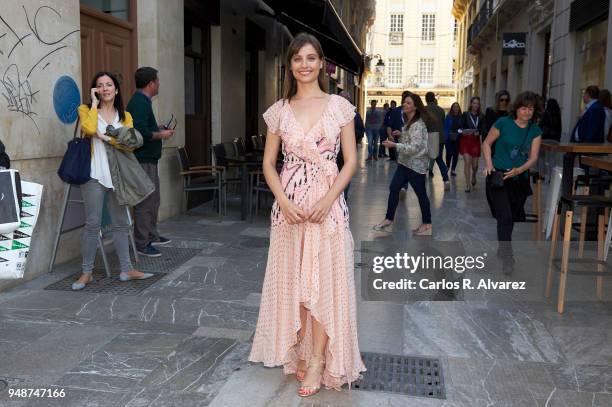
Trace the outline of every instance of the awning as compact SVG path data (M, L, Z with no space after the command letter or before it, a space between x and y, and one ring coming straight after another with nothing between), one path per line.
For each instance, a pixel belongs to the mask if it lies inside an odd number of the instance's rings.
M293 36L303 31L314 35L321 42L326 59L338 66L357 75L362 74L364 65L362 52L352 38L329 0L263 0L267 5L274 10L276 18L289 29Z

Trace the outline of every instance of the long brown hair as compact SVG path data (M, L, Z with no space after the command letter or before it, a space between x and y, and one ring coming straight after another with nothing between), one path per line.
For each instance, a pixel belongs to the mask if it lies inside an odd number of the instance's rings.
M404 101L407 97L411 98L414 104L416 109L415 114L410 122L408 122L408 118L405 112L402 112L404 119L406 129L411 128L409 127L420 119L424 121L428 128L430 127L431 116L429 114L422 101L421 97L417 94L412 92L407 91L402 95L405 95L402 100L402 110Z
M285 59L285 70L284 85L283 98L288 101L297 93L297 82L291 71L291 61L294 55L298 54L301 48L307 45L312 45L319 57L323 62L323 66L318 75L318 82L320 89L327 94L327 87L325 79L325 61L322 47L317 38L310 34L302 32L295 36L287 48Z

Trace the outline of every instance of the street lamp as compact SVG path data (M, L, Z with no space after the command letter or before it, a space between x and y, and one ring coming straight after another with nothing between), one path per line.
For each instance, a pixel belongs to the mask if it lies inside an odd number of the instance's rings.
M377 85L378 86L382 86L383 79L384 73L384 69L385 65L381 55L380 54L377 54L373 55L367 55L370 61L375 58L379 58L375 66L374 72L375 76L375 81Z

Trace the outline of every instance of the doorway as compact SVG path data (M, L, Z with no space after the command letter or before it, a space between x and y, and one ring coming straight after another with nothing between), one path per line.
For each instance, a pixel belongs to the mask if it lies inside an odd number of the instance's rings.
M91 80L98 71L106 71L116 74L120 83L124 101L128 101L135 89L133 77L137 64L136 0L120 0L113 3L113 9L107 8L108 2L92 0L81 0L80 5L82 88L84 102L89 99Z

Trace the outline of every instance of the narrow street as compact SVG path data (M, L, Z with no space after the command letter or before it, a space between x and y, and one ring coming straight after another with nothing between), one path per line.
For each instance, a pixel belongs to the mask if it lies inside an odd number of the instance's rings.
M514 406L608 406L612 404L612 310L609 302L583 302L580 279L574 276L565 315L556 314L553 304L537 298L514 302L516 291L460 301L398 303L363 301L358 290L359 341L362 352L435 358L440 361L443 398L413 397L386 392L356 390L324 391L309 399L298 398L294 376L283 377L281 368L267 369L247 362L265 269L268 243L268 209L262 209L253 223L240 221L236 200L228 216L220 224L208 205L162 223L159 230L174 240L160 259L142 260L142 269L164 274L146 289L131 283L107 282L100 268L95 275L101 279L81 292L72 292L62 280L79 271L79 262L62 265L56 271L0 295L0 406L225 406L229 407L290 406ZM371 227L385 215L388 182L396 164L385 160L366 164L362 161L351 185L349 202L356 255L356 282L360 290L360 243L367 240L406 240L420 218L416 197L411 190L400 207L393 233L374 232ZM495 221L489 216L481 176L474 192L465 196L462 173L453 179L451 191L445 193L438 171L428 187L432 203L435 240L455 241L493 253L495 249ZM534 242L517 243L517 274L537 280L535 264L538 254L546 260L546 248L529 248ZM65 391L65 398L10 398L9 389L50 388ZM518 224L515 241L530 239L531 224ZM593 279L584 278L584 298L593 294Z

